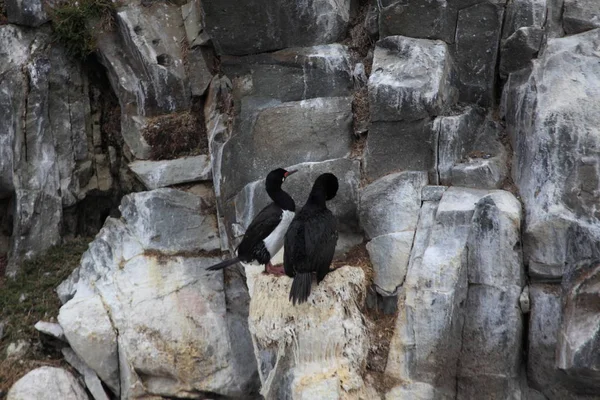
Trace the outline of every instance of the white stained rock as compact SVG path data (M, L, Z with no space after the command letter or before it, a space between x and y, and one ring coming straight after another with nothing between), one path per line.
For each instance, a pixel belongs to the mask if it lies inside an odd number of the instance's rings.
M6 358L19 358L23 356L29 349L31 345L28 341L24 340L18 340L17 342L13 342L8 345L6 349Z
M148 189L155 189L185 183L208 180L212 179L211 161L210 157L206 155L197 155L199 156L184 157L172 160L150 161L134 161L128 165L133 171L142 181Z
M453 74L455 74L453 63L448 47L444 42L437 40L418 39L401 36L389 36L377 42L374 54L372 73L369 78L369 97L372 121L382 121L417 120L441 114L456 102L458 95L458 91L454 84Z
M107 395L97 374L82 360L77 355L70 347L64 347L61 351L66 361L80 373L83 377L87 388L95 400L109 400Z
M59 324L42 321L38 321L35 325L34 328L40 332L58 339L64 341L66 340L63 329Z
M257 358L262 385L261 394L267 399L289 398L294 399L327 399L350 398L348 393L359 393L368 390L362 378L369 344L368 335L360 308L364 302L366 291L365 273L359 268L347 266L331 271L320 284L313 283L310 297L306 303L294 306L289 300L289 293L292 281L289 277L277 277L261 273L261 267L245 266L251 297L249 323Z
M40 367L28 373L15 383L8 392L7 400L90 400L85 391L73 376L73 375L61 368L47 367Z
M71 345L77 354L118 394L114 380L118 379L122 399L157 396L170 397L184 397L197 392L207 392L234 397L244 394L254 382L257 365L240 362L235 354L250 353L252 346L239 338L240 330L233 334L228 323L222 274L207 271L206 267L221 260L197 251L215 240L205 232L206 221L212 221L213 215L203 213L198 196L172 189L158 189L154 191L129 195L122 201L122 219L109 219L82 259L81 265L64 286L66 298L73 297L60 309L59 320ZM114 379L117 370L121 373Z

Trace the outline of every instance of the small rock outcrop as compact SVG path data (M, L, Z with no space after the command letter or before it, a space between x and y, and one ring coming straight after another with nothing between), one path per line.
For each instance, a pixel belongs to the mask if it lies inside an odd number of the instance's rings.
M54 400L58 399L71 400L90 400L84 389L78 382L72 374L61 368L47 367L40 367L28 373L13 385L7 395L7 400Z

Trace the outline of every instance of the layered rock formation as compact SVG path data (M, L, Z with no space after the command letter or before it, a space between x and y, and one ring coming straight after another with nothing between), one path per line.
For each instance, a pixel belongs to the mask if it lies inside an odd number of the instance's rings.
M97 30L97 57L111 87L100 92L97 77L66 56L60 44L50 40L52 27L35 1L6 1L7 24L0 27L0 161L0 253L10 252L9 273L17 273L20 260L39 254L87 221L77 209L101 194L121 203L120 211L99 212L103 226L75 272L57 291L64 304L58 318L71 349L64 350L96 399L112 394L120 398L224 398L311 399L600 399L598 277L600 253L600 133L598 48L600 37L597 3L583 0L389 0L366 2L307 0L302 2L251 0L242 8L235 1L195 0L183 4L140 1L118 4L113 30ZM288 305L289 278L266 276L250 265L209 274L204 268L234 249L253 217L269 201L263 189L265 174L275 167L299 169L284 185L301 207L316 176L329 170L340 178L340 190L330 207L340 222L339 258L356 244L365 244L369 260L352 260L328 275L302 307ZM58 386L71 378L54 370ZM390 321L390 335L384 338L382 321Z

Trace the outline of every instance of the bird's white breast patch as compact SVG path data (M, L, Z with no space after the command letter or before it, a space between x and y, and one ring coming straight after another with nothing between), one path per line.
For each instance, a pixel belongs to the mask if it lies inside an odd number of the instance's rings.
M265 246L271 257L274 257L277 252L283 247L284 239L286 233L296 213L287 210L283 210L282 217L281 221L276 228L268 237L264 239Z

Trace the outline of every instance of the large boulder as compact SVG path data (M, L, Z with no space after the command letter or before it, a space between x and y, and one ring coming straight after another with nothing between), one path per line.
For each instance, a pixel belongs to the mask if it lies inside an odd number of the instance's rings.
M256 366L236 356L252 352L247 330L230 328L235 325L226 311L226 298L228 290L221 274L208 272L205 267L220 261L214 252L220 248L215 217L210 209L203 208L201 199L193 194L171 189L159 189L124 197L121 207L122 219L109 219L82 259L81 265L61 288L62 297L69 300L61 309L59 319L67 337L76 352L108 385L117 365L121 398L134 398L149 396L180 397L199 392L215 393L224 396L239 396L251 392L255 384ZM95 312L88 312L93 303Z
M456 76L452 59L447 46L444 42L395 36L390 36L379 41L375 48L372 72L368 81L371 122L364 155L365 171L368 179L374 180L386 174L403 170L433 170L435 164L434 149L435 140L430 117L447 112L457 99Z
M319 285L313 284L310 297L306 303L294 306L288 299L292 280L286 276L278 277L261 273L262 267L245 266L251 300L250 307L249 324L262 385L261 394L267 399L318 399L357 398L368 390L363 377L369 345L369 336L361 310L365 300L367 284L363 270L357 267L345 266L330 272Z
M342 0L334 2L326 0L309 0L301 2L286 0L275 2L268 0L252 0L241 7L236 0L206 0L201 2L207 32L211 35L217 51L222 54L241 55L266 52L290 47L318 45L341 41L345 35L351 16L352 0Z
M566 34L575 34L600 27L600 3L593 0L565 0L564 3L563 26Z
M600 261L584 260L572 266L563 279L562 312L562 317L558 335L556 361L556 366L568 376L574 392L589 395L597 394L600 389L600 361L596 355L600 345L600 291L598 287L600 280Z
M491 106L495 103L498 51L502 29L505 0L498 1L486 1L480 2L468 1L469 4L458 11L454 48L453 49L460 81L460 100L486 107Z
M40 367L29 372L15 383L8 392L7 400L54 400L58 399L69 400L90 400L84 389L79 383L72 374L61 368L49 367Z
M7 0L3 2L8 22L13 24L31 27L37 27L49 21L49 17L44 8L45 5L43 1L39 0Z
M591 93L600 93L600 82L597 71L596 50L600 44L600 28L579 35L549 40L544 52L532 67L511 75L503 93L503 110L515 155L512 168L513 179L518 187L527 212L524 234L525 263L529 265L529 272L534 279L548 279L561 280L565 266L581 260L600 256L600 214L597 208L597 193L600 187L598 150L600 139L597 128L600 123L600 106L588 100Z
M520 363L522 321L520 311L514 307L520 295L523 282L523 268L518 247L520 220L520 204L509 192L454 188L444 191L440 201L425 201L421 209L405 281L398 291L398 316L386 367L386 374L403 382L387 394L391 398L402 398L400 394L422 398L472 398L483 392L490 398L512 398L519 395L518 370ZM481 364L481 354L488 354L485 366ZM503 268L498 268L497 259L501 259ZM508 315L512 323L504 325Z
M199 155L197 156L183 157L172 160L152 161L139 160L129 164L129 168L136 174L148 189L154 189L190 182L211 180L212 176L211 161L207 155Z
M17 272L18 265L23 259L33 257L60 241L63 207L72 206L85 197L89 191L100 188L92 178L109 169L92 163L93 155L88 147L90 116L90 99L87 80L80 66L68 58L60 45L52 41L49 29L27 30L11 25L2 25L0 29L0 74L4 77L0 83L0 117L4 122L0 128L0 198L12 198L14 221L12 228L12 239L8 272L12 274Z

